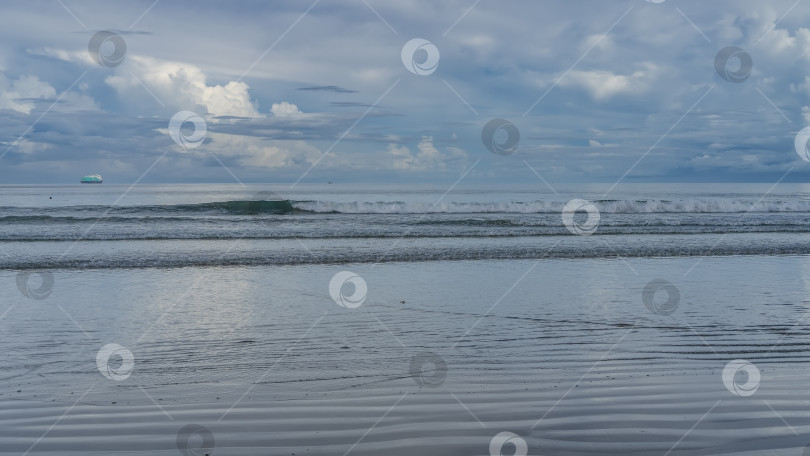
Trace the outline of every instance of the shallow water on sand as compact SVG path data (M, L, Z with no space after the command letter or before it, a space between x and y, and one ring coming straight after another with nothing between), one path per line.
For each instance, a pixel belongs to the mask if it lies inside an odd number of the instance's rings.
M11 290L2 301L0 352L0 454L178 454L178 430L193 422L207 428L215 440L211 455L317 455L487 455L494 435L508 430L526 441L530 454L800 454L810 440L810 368L808 319L810 256L729 256L721 257L456 261L336 265L240 266L52 271L53 291L43 300L30 299L16 292L17 271L0 271L0 280ZM329 296L330 278L343 269L363 276L368 288L367 299L357 308L341 308ZM722 369L735 358L752 362L762 374L757 390L750 396L735 395L723 384ZM97 368L97 352L110 342L130 349L135 362L130 376L120 381L104 377ZM652 314L642 302L642 289L654 278L671 281L681 295L672 315ZM414 359L442 360L422 365L422 375L412 376ZM190 439L191 447L203 443L198 435Z

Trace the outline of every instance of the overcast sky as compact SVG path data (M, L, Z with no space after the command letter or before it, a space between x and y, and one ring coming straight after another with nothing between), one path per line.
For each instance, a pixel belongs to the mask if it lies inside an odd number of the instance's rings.
M159 0L120 2L64 0L3 1L0 11L0 183L73 183L84 174L99 173L111 183L154 182L452 182L459 178L495 183L536 180L538 175L551 182L696 181L774 182L792 168L785 181L807 181L810 167L794 150L794 137L810 120L810 1L782 0L560 0L526 1L478 0L422 1L401 0L241 1L224 2ZM494 146L518 144L507 156L491 152L482 141L482 131L492 119L505 119L494 134ZM206 128L204 140L189 121L173 135L169 120L179 111L195 112ZM715 62L729 45L738 48L721 74Z

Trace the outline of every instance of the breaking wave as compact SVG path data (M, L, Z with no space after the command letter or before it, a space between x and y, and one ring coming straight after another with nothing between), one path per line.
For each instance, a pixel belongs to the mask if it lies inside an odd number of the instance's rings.
M0 207L0 219L11 222L19 222L27 218L33 221L45 221L54 212L78 218L128 214L139 214L143 215L158 214L174 216L202 214L247 215L303 213L382 214L414 214L437 213L479 214L502 213L528 214L537 213L560 213L567 201L547 200L479 202L454 202L440 203L391 201L357 202L274 200L243 200L192 204L129 206L73 206L54 208L36 208ZM774 201L758 201L739 199L710 198L706 199L683 199L597 200L593 201L601 213L630 214L661 213L810 213L810 200Z
M314 201L295 201L291 205L298 211L318 213L377 214L470 213L560 213L567 201L554 201L536 200L531 201L481 202L420 203L416 202L336 202ZM757 212L810 212L810 201L761 201L718 199L690 199L668 200L659 199L639 200L598 200L593 202L601 212L626 214L641 213L734 213Z

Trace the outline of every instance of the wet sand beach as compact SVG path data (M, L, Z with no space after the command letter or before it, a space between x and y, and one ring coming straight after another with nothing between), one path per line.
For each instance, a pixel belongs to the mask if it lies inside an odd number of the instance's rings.
M370 264L53 271L54 291L44 300L15 296L4 318L6 335L3 341L2 454L177 454L180 431L191 423L200 427L186 433L190 451L202 451L210 441L212 454L385 454L487 455L496 434L515 433L502 454L515 452L514 442L524 442L530 454L801 454L809 434L806 343L807 286L803 277L810 264L805 256L706 257L695 267L696 258L504 260ZM350 269L365 280L368 295L359 307L341 307L330 297L328 285L334 273ZM650 281L664 277L677 278L678 304L666 308L668 295L656 296L657 314L644 304L643 289ZM724 383L723 370L733 360L749 361L760 374L752 393L746 371ZM105 376L96 361L101 346L116 343L132 354L131 370L122 365L123 352L111 355ZM16 280L7 270L2 280Z

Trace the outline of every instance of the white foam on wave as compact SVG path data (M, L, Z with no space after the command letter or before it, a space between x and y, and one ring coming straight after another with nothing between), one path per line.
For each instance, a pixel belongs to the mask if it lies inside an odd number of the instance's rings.
M438 203L389 201L364 202L300 201L292 203L294 207L299 210L317 213L380 214L467 213L560 213L567 201L551 201L535 200L529 201L478 202L442 202ZM689 199L667 200L659 199L637 200L619 200L593 201L601 212L626 214L641 213L734 213L757 212L773 213L788 212L810 212L810 201L804 200L782 201L762 201L739 199L712 198L708 199Z

